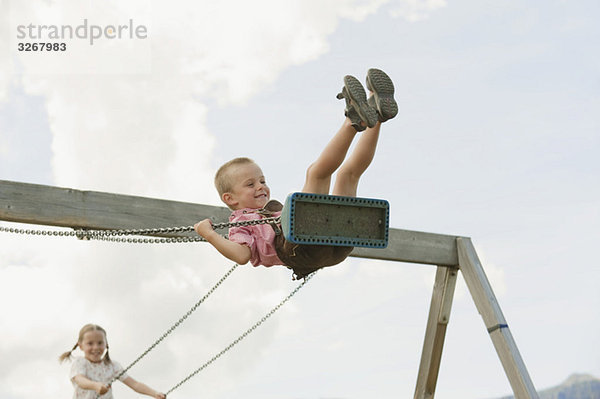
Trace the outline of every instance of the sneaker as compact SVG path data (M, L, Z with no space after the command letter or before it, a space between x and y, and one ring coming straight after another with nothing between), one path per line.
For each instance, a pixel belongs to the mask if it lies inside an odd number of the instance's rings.
M348 75L344 77L344 86L341 93L337 95L338 100L344 98L346 102L345 114L351 121L354 128L358 131L362 131L366 129L366 127L373 127L377 122L377 114L375 108L369 105L367 100L366 93L361 83L353 76Z
M394 84L386 73L378 69L373 68L368 70L366 81L367 87L373 94L369 97L368 102L371 107L375 108L380 122L384 122L395 117L398 112L398 106L393 97L394 91Z

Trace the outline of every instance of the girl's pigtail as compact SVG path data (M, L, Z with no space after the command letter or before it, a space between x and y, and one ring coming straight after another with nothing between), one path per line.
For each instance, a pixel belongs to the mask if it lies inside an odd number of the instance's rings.
M71 354L78 346L78 343L76 343L70 351L65 352L59 356L59 362L61 363L68 359L70 360Z
M107 349L105 354L104 359L105 364L111 364L111 360L109 354L109 349L107 344Z

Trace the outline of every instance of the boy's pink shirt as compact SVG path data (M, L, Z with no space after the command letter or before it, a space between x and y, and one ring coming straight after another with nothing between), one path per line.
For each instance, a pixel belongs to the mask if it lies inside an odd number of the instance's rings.
M253 266L263 265L264 266L283 265L283 263L278 257L275 248L275 230L268 224L258 224L258 225L234 227L229 229L229 240L249 247L251 251L251 256L250 261ZM235 222L260 219L263 217L254 209L246 208L233 211L229 218L229 222ZM271 217L278 217L282 212L276 212Z

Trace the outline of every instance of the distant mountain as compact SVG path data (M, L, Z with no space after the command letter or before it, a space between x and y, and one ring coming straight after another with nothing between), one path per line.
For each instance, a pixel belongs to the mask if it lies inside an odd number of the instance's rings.
M538 392L540 399L600 399L600 380L590 375L584 374L573 374L564 382L558 386L544 390ZM514 399L514 396L507 396L500 399Z

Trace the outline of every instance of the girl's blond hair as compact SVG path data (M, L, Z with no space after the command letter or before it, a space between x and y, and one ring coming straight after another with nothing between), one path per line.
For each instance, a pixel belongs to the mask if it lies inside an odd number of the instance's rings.
M81 329L79 333L78 341L77 342L70 351L65 352L59 356L59 362L63 362L68 359L70 360L72 352L76 349L83 340L85 333L92 331L101 331L104 335L107 347L106 353L103 359L106 364L110 364L111 360L109 356L108 348L107 335L105 330L101 327L97 325L93 324L85 324Z

